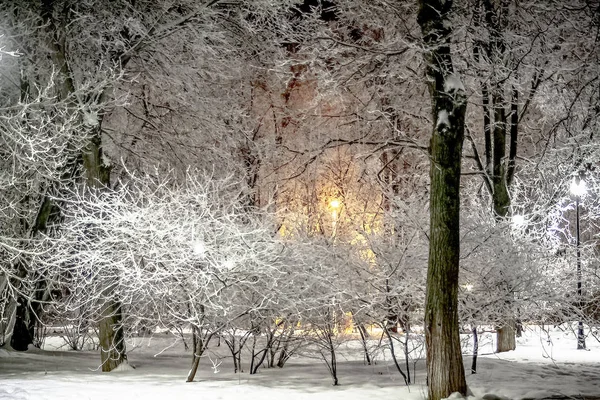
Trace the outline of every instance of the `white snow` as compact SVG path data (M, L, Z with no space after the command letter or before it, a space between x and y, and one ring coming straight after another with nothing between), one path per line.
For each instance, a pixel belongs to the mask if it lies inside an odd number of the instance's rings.
M102 157L102 165L107 168L112 166L112 162L109 156L103 151L101 155Z
M447 93L453 92L460 91L464 92L465 90L464 86L460 78L457 74L453 74L446 76L444 82L444 91Z
M450 127L449 116L448 111L446 110L439 110L436 125L436 129L438 129L441 127Z
M83 122L86 126L91 127L96 127L99 125L99 121L98 116L96 111L91 111L83 110Z
M205 244L201 241L194 241L192 246L194 254L195 254L202 258L205 256L206 250Z
M99 367L99 354L95 352L81 352L36 350L24 353L0 348L0 399L13 400L118 399L141 398L145 400L196 398L230 400L248 399L323 400L329 399L360 400L372 398L390 398L406 400L423 400L426 396L424 365L422 360L417 362L416 383L407 388L386 353L379 354L377 364L369 366L363 364L359 342L349 342L340 349L339 377L341 386L333 387L325 366L316 359L304 358L293 359L282 369L261 369L257 375L248 375L249 354L243 355L244 373L234 374L225 343L218 347L214 343L209 350L212 362L221 362L218 374L212 369L208 355L202 359L195 383L186 383L185 379L191 362L190 351L184 351L181 341L166 333L157 333L151 338L134 338L135 346L130 342L129 364L136 368L123 367L116 373L101 373ZM480 354L477 375L470 374L471 356L465 355L467 381L473 396L467 396L466 400L487 399L541 399L552 396L575 397L600 396L600 343L590 335L587 340L588 351L576 351L576 339L570 327L552 328L548 334L538 327L529 328L518 342L517 351L493 355L494 341L491 332L480 336ZM46 348L60 348L60 337L47 338ZM457 400L465 398L455 393L450 399ZM464 335L465 350L470 349L470 344Z

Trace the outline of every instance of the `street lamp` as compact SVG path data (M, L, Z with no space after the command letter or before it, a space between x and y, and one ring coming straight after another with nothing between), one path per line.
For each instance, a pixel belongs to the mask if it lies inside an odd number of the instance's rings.
M576 206L576 253L577 265L576 269L577 281L577 296L578 306L580 309L580 317L578 322L577 343L577 349L585 349L585 339L582 318L581 312L582 302L582 273L581 264L580 241L580 212L579 207L580 199L587 191L585 183L580 177L576 177L571 181L570 191L575 196Z

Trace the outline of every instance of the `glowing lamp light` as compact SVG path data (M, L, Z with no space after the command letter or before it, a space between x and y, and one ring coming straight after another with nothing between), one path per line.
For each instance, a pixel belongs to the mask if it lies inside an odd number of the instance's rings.
M338 210L341 206L341 202L336 199L334 199L330 201L329 205L332 209L331 213L332 215L332 237L335 239L337 232Z
M193 253L194 252L197 256L204 257L206 252L205 244L203 242L199 241L195 241L192 246Z
M512 216L512 222L513 226L518 227L523 227L526 223L525 217L522 215L517 214Z
M570 187L571 194L575 196L580 197L586 194L587 192L587 188L585 184L585 181L576 177L572 181Z
M464 287L467 291L471 292L469 291L472 291L474 286L472 285L474 284L468 284L464 285Z

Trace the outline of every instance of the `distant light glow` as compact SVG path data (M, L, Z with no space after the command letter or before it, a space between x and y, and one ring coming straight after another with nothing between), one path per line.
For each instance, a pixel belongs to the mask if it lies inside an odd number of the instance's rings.
M341 204L339 200L335 199L333 200L328 204L333 208L336 209L340 207Z
M468 284L464 285L464 288L468 291L472 291L474 286L472 285L474 284Z
M576 177L572 181L570 187L571 194L575 196L580 197L586 194L587 192L587 188L584 180L581 179Z
M205 244L201 241L195 241L192 246L192 247L194 254L195 254L201 257L204 257L206 252Z
M517 214L512 216L512 222L513 226L518 227L516 228L523 227L526 223L525 216Z

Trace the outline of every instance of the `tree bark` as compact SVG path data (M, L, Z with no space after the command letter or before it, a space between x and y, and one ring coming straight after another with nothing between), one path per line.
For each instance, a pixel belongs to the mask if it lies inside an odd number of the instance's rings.
M504 77L497 71L505 67L506 45L502 33L508 20L508 2L504 0L482 0L485 23L489 32L489 42L486 47L488 56L492 64L492 84L493 142L493 161L492 176L493 190L491 194L495 215L498 220L506 219L509 214L511 202L509 191L509 187L514 175L516 162L518 131L518 92L513 86L510 107L510 115L506 113L507 102L503 85ZM497 352L504 352L516 349L514 317L509 317L504 325L497 329ZM506 156L507 138L509 143L509 153L508 162ZM510 311L511 300L508 300L506 309Z
M34 289L31 293L19 293L17 296L17 303L11 339L11 347L15 350L20 351L24 351L28 350L29 345L34 343L35 329L37 322L40 318L43 310L42 303L47 285L44 278L39 276L30 277L30 272L25 260L19 261L18 272L18 276L22 279L29 278L35 282ZM40 232L46 232L46 227L50 219L52 213L53 203L48 196L44 196L34 224L29 235L34 238ZM15 281L13 285L15 285L23 290L21 281Z
M122 322L121 303L115 298L114 291L116 283L112 283L107 286L103 294L101 301L103 301L99 324L99 335L101 350L102 372L110 372L122 363L126 361L126 350ZM87 185L90 190L101 190L109 185L110 181L110 168L105 165L102 160L103 156L101 142L101 136L100 129L96 129L96 134L89 143L83 154L84 177Z
M121 322L122 318L121 307L120 303L110 299L102 306L101 319L99 323L99 339L101 350L102 372L109 372L113 370L126 360L123 328Z
M458 317L458 286L460 239L459 226L459 199L462 147L464 136L464 121L466 110L466 97L460 80L454 75L449 43L451 24L448 15L453 2L449 0L420 0L418 18L425 44L425 57L427 79L432 103L434 126L430 146L431 160L430 175L431 179L430 198L430 240L425 309L425 329L429 400L439 400L457 392L465 395L467 390L460 343Z
M20 295L17 301L17 305L15 313L13 330L10 342L12 349L19 351L24 351L28 350L28 346L33 343L33 331L29 329L30 323L28 309L29 302L27 297Z
M477 326L473 325L472 331L473 337L473 353L472 360L471 371L472 375L477 373L477 362L479 346L478 341L478 337Z
M510 320L504 325L496 329L497 335L497 341L496 352L500 353L501 352L511 351L516 349L516 332L514 328L515 324L514 320Z
M99 324L99 337L101 348L102 371L109 372L126 360L124 337L122 323L121 304L113 297L114 283L108 285L103 295L104 304L101 305L101 314ZM41 16L47 28L48 36L47 44L52 51L52 57L55 64L62 77L62 83L58 88L58 94L61 99L74 99L74 94L76 90L72 72L67 62L67 50L64 26L56 24L54 16L55 0L42 0ZM84 177L87 187L91 190L101 190L110 184L110 169L103 162L101 123L101 118L93 136L82 155ZM108 96L108 88L99 98L99 102L105 101ZM69 21L69 15L64 15L65 21Z
M371 357L369 351L368 345L367 343L368 333L365 327L361 322L355 321L358 330L360 334L361 339L361 343L363 348L364 355L366 364L370 366L371 364Z
M192 325L192 331L194 336L194 340L192 366L189 372L187 377L186 382L193 382L199 366L199 361L212 337L213 337L214 333L210 333L206 332L203 337L202 329L197 326Z
M392 335L391 337L390 331L391 330L387 329L386 325L383 325L383 330L388 339L389 347L391 356L398 371L400 373L404 380L407 387L410 383L410 371L407 367L407 373L404 373L404 372L398 362L397 358L395 354L395 350Z

